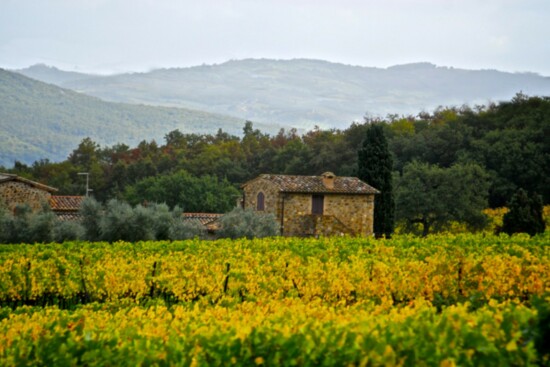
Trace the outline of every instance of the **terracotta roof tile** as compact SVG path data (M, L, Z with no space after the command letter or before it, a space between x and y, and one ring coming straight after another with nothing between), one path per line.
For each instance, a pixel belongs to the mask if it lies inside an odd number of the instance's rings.
M263 174L258 178L271 181L280 187L280 192L295 193L333 193L356 194L379 194L378 190L367 184L355 177L344 177L334 176L332 187L325 185L323 176L309 176L289 175ZM246 182L243 186L247 186Z
M211 213L184 213L183 216L185 221L196 221L205 226L210 223L220 218L223 214Z
M50 199L50 206L53 211L78 211L84 198L83 196L54 196L52 195Z

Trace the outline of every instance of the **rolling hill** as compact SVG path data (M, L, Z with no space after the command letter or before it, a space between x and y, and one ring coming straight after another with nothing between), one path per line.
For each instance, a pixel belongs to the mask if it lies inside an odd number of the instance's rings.
M47 159L57 161L65 159L84 137L89 137L103 146L123 143L133 146L143 140L153 140L162 141L165 134L176 129L186 133L213 133L219 128L233 134L240 134L245 121L238 118L180 108L158 107L107 102L102 100L28 78L20 74L0 69L0 165L10 167L16 160L28 164L40 159ZM275 132L281 127L277 125L254 124L263 131Z
M42 65L20 70L23 74L106 100L119 102L189 108L228 115L259 122L287 124L308 129L315 125L323 127L347 127L353 120L361 120L365 114L384 117L388 114L416 114L422 111L430 111L440 106L454 106L484 104L493 101L508 100L521 91L528 95L550 95L550 78L531 73L510 73L493 70L468 70L436 66L429 63L420 63L401 65L386 68L360 67L306 59L284 60L249 59L228 62L217 65L205 65L193 67L155 70L145 73L132 73L107 76L99 76L69 73Z

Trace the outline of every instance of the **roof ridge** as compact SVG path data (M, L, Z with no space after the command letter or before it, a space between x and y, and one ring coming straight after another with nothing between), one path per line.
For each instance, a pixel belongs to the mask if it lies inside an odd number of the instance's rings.
M15 174L4 173L0 173L0 177L4 176L2 177L4 178L0 178L1 181L5 182L15 180L13 181L18 181L33 186L42 190L50 192L55 192L59 190L55 188L26 178Z
M270 174L272 173L264 174L260 174L259 177L270 176L275 176L294 177L309 177L322 178L324 174L328 173L332 173L333 174L335 178L347 178L347 179L351 178L356 179L360 179L356 176L340 176L335 174L331 172L324 172L323 174L319 175L300 175L280 174Z
M263 179L268 181L277 186L280 192L309 193L344 194L354 194L361 195L378 194L379 191L357 177L351 176L335 176L330 179L335 181L327 186L325 181L327 172L323 175L297 175L275 174L263 174L252 180L242 185L243 188L252 182L258 179Z
M223 213L209 213L193 212L184 212L183 215L223 215Z

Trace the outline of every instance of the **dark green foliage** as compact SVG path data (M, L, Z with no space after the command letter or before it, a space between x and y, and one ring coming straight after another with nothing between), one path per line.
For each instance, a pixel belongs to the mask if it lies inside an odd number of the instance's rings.
M501 207L506 205L510 197L521 187L530 192L537 192L542 195L543 203L550 204L550 97L528 97L519 93L512 101L486 106L478 106L473 110L467 107L439 109L432 114L421 113L418 118L395 120L388 125L390 148L396 158L395 167L400 173L406 164L415 160L448 168L455 163L474 162L484 167L492 177L489 193L489 206L494 207Z
M85 230L81 223L74 221L55 221L51 234L53 242L60 243L67 241L72 241L79 240L85 238Z
M101 216L100 223L101 239L106 241L113 242L120 240L130 241L149 240L153 239L152 222L147 220L148 212L140 205L133 209L129 204L113 199L108 202L105 210L105 214Z
M232 186L227 180L219 180L213 176L194 177L184 171L179 172L167 175L147 178L126 189L125 198L134 205L145 202L161 202L165 203L170 207L180 206L187 212L198 212L223 213L228 211L235 206L235 202L240 195L239 191Z
M380 194L375 196L374 217L374 233L376 237L386 236L391 238L394 228L394 217L395 205L393 193L392 173L393 167L393 161L385 135L383 126L380 123L376 124L371 124L367 130L362 148L358 152L358 166L357 177L380 191Z
M53 239L52 235L55 224L58 220L54 213L47 209L43 209L43 210L30 216L28 226L28 238L26 242L33 243L47 243L52 241Z
M104 209L95 199L87 198L83 203L80 213L84 216L82 223L91 241L103 241L114 242L120 240L132 242L150 240L178 240L204 236L205 228L200 224L184 222L181 209L176 206L172 212L166 204L160 204L150 203L146 206L138 205L133 207L127 203L114 199L109 201Z
M46 243L52 241L52 232L57 220L56 216L49 210L45 207L40 211L33 213L31 208L27 204L16 206L13 214L5 210L0 211L0 243Z
M20 204L15 207L12 218L11 233L12 243L24 242L28 242L29 234L29 225L31 216L33 215L32 210L29 205L25 204Z
M534 335L533 335L535 347L539 356L539 362L541 366L545 363L550 363L550 303L543 297L533 297L532 303L537 310L537 314L536 323L534 327Z
M432 230L443 230L454 221L464 222L474 230L483 228L486 222L486 218L482 211L487 205L487 193L489 185L489 178L487 174L480 166L473 164L456 164L449 168L441 168L437 166L418 162L412 162L404 167L403 174L399 179L396 191L396 216L398 220L402 220L406 222L408 230L413 231L416 225L421 225L422 235L426 236Z
M512 235L514 233L527 233L532 236L539 233L543 233L545 229L545 223L543 217L543 208L542 201L539 195L534 194L529 197L526 191L522 189L519 189L512 198L508 207L510 211L503 216L503 223L502 232Z
M151 220L154 233L154 238L157 240L164 240L173 239L171 236L171 226L173 222L179 222L182 220L175 220L177 219L181 219L181 212L178 207L174 208L173 213L170 209L166 204L158 204L154 203L148 205L147 210L151 213L148 215L150 222Z
M12 243L11 240L14 232L13 227L13 217L11 213L3 207L0 207L0 243Z
M103 214L103 209L100 203L99 203L94 199L90 197L86 197L82 203L80 208L81 222L84 228L85 234L85 239L89 241L96 241L100 240L101 236L100 219Z
M30 166L17 161L11 172L57 187L62 194L84 194L85 180L78 172L90 172L90 185L96 198L103 202L111 198L123 198L126 188L146 178L169 174L184 170L194 177L213 176L222 181L226 179L236 186L263 173L278 173L316 175L330 170L337 175L352 175L357 172L357 155L369 126L381 122L394 160L394 170L402 172L404 166L414 160L447 168L457 163L474 162L485 168L492 177L488 203L492 207L504 206L519 186L541 194L545 203L550 203L550 158L548 137L550 133L550 98L528 97L522 96L508 102L486 107L476 107L475 111L466 107L439 109L432 114L422 113L417 117L398 118L390 115L387 121L369 119L365 124L352 124L346 131L313 129L301 136L294 130L281 130L276 136L269 136L255 129L248 121L243 130L246 136L240 138L219 130L215 135L185 134L177 130L165 134L166 145L143 141L132 149L123 144L102 148L85 138L65 162L56 164L43 159ZM131 198L135 205L147 198ZM167 200L155 198L158 203Z
M8 231L9 228L8 223L9 218L10 214L4 207L4 206L0 204L0 243L8 243L8 241L7 240L10 234Z
M421 113L415 117L401 117L390 114L386 120L369 119L363 124L354 123L346 130L323 130L316 128L301 135L295 130L281 130L276 136L270 136L255 128L250 121L245 123L242 138L220 130L215 134L186 134L176 130L165 134L165 144L161 145L154 141L142 141L133 148L123 144L117 144L111 147L101 147L91 139L83 139L67 160L58 164L43 159L29 166L17 161L10 172L60 189L62 195L83 195L85 191L85 177L78 172L88 172L94 197L103 203L113 198L127 200L133 205L155 202L166 203L170 208L180 204L188 212L226 212L232 208L239 194L235 188L262 173L317 175L330 170L338 176L359 174L358 152L371 125L380 125L387 140L393 163L393 171L403 175L406 166L414 161L446 169L459 165L477 164L489 174L488 206L504 207L519 187L541 194L544 205L550 202L550 98L519 95L511 101L487 106L452 108L440 108L432 113ZM365 180L384 193L377 200L389 191L370 179ZM454 212L453 200L440 204ZM475 192L478 188L474 187L467 192Z
M169 238L172 240L183 240L195 238L204 238L206 235L206 228L202 224L197 221L184 221L180 220L171 221L170 225ZM181 218L181 215L178 217Z
M28 230L30 218L32 214L32 209L27 205L19 205L15 207L13 214L4 209L2 216L0 216L0 235L2 243L18 243L27 242L28 236Z
M275 217L272 213L268 214L258 213L250 209L244 210L241 208L235 208L230 212L221 217L220 220L221 228L218 233L218 238L250 238L256 238L269 237L278 235L280 229Z
M104 207L93 198L85 198L80 209L81 221L61 221L47 208L34 213L28 205L17 206L13 214L4 209L0 209L0 243L45 243L53 241L60 242L84 239L91 241L103 241L114 242L120 240L132 242L151 240L178 240L199 237L204 237L206 231L204 226L197 222L187 222L183 220L182 211L177 206L172 212L166 204L150 204L146 207L141 205L133 207L126 203L113 199Z

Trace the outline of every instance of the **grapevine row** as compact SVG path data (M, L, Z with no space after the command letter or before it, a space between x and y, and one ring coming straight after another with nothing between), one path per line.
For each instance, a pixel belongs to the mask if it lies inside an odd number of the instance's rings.
M470 312L468 303L445 308L442 312L422 300L399 308L370 304L332 307L317 301L304 303L297 298L264 302L243 302L230 307L203 304L166 306L162 304L143 307L122 302L80 306L74 311L51 308L20 308L0 323L0 364L4 366L50 365L157 365L161 366L286 365L314 366L323 365L388 365L465 366L534 365L538 362L548 362L548 356L541 355L537 331L539 322L536 311L520 304L491 302L474 312Z
M393 304L405 304L412 300L422 299L439 305L447 305L465 301L486 303L490 299L523 301L550 291L550 236L546 234L532 239L526 236L502 237L476 235L436 236L425 239L402 237L383 241L347 238L325 239L295 239L281 238L254 240L203 242L199 241L121 243L80 243L5 246L0 253L0 304L12 307L23 305L55 305L66 308L91 302L110 302L127 299L143 303L151 299L162 299L168 304L195 302L203 299L215 305L223 298L241 302L292 299L298 298L304 301L319 300L326 303L351 305L371 301Z

